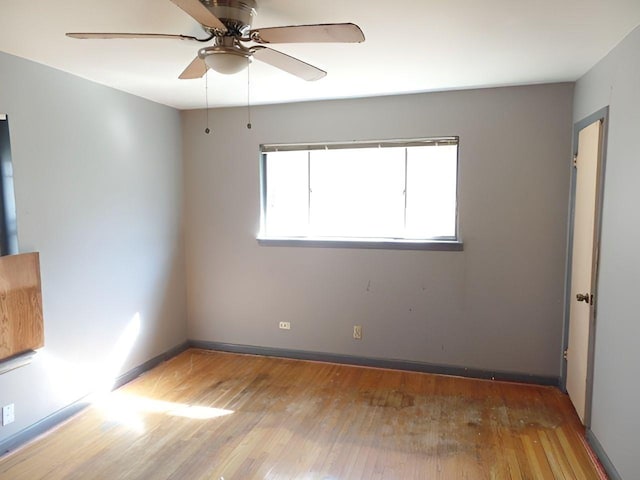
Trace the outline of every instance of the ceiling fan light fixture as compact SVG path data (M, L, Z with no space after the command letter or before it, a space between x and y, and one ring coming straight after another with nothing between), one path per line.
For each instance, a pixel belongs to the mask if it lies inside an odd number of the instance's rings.
M205 63L209 69L210 68L219 73L229 75L237 73L245 69L250 61L250 57L240 52L222 51L218 52L209 52L204 58Z

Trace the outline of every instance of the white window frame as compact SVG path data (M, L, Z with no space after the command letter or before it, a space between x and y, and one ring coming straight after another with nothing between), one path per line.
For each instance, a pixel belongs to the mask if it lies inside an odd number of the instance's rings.
M463 251L463 243L460 237L459 220L459 188L460 172L459 165L460 149L458 136L374 141L356 141L345 143L264 144L260 145L260 231L257 236L258 244L268 246L295 246L318 247L358 248L414 250L430 250ZM271 152L288 151L306 151L330 149L341 149L427 146L429 145L456 145L457 149L456 164L456 195L455 218L455 232L453 236L418 239L396 238L371 238L290 236L286 237L266 236L267 206L267 154Z

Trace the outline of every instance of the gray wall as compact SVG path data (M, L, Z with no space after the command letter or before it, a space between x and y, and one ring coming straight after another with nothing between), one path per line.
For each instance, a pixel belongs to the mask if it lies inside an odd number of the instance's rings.
M636 209L640 202L640 160L638 138L640 129L640 29L639 27L577 83L574 102L574 121L578 121L606 106L610 106L610 119L606 169L598 298L593 400L591 429L621 476L626 479L640 479L640 468L638 443L640 392L640 350L637 345L640 334L640 298L637 291L640 281L640 226Z
M110 378L128 370L186 340L182 214L182 174L180 120L179 112L22 59L0 53L0 112L8 114L12 145L20 251L40 251L46 345L31 365L0 375L0 405L15 403L16 423L0 428L0 441L75 401ZM130 347L119 340L137 312L140 316L140 333Z
M242 108L211 111L212 135L204 135L205 115L204 111L183 112L187 240L188 322L190 339L410 361L554 377L560 374L564 276L573 86L570 83L260 107L253 108L253 130L246 130L247 112ZM259 225L259 186L258 153L260 143L361 140L460 135L460 229L464 245L464 252L370 250L259 246L255 239ZM363 325L363 340L352 340L352 325ZM291 321L291 331L278 330L278 321Z

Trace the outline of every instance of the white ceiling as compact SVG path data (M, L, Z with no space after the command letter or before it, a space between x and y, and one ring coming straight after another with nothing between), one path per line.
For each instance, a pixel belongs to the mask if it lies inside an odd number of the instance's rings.
M495 86L576 80L606 54L640 23L640 0L634 0L338 0L258 0L258 13L252 28L271 26L317 23L354 22L362 28L367 40L361 44L277 45L277 49L328 71L328 76L316 82L305 82L258 61L251 65L251 104L258 104ZM72 31L166 33L204 36L198 24L168 0L0 0L0 51L26 58L161 103L182 109L205 107L205 79L178 80L178 76L195 55L201 43L172 40L77 40L66 38L64 34ZM247 71L230 76L209 72L209 106L245 105L247 101Z

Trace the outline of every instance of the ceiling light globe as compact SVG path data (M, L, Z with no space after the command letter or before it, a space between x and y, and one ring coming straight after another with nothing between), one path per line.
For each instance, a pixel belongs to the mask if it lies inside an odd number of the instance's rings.
M240 55L228 52L222 52L218 53L212 53L206 56L204 60L207 66L208 67L219 73L228 75L237 73L247 68L250 59L244 55Z

